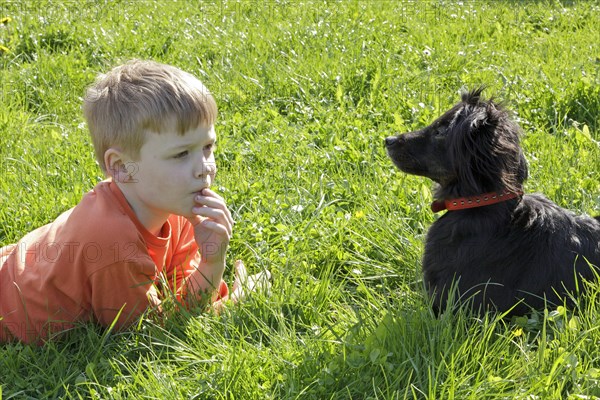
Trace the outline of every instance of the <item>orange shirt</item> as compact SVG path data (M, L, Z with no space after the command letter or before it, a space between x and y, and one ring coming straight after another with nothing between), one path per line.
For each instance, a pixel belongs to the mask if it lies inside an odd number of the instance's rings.
M27 343L42 343L50 334L71 328L76 321L95 321L107 327L114 322L117 329L132 324L149 306L159 306L161 295L157 288L161 275L166 278L170 291L180 299L185 298L185 279L199 263L200 257L191 224L183 217L171 215L164 225L158 237L150 233L139 221L117 185L110 181L102 181L84 197L78 205L62 214L53 222L29 233L17 243L0 249L0 342L17 339ZM221 295L227 295L227 286L222 282L219 291Z

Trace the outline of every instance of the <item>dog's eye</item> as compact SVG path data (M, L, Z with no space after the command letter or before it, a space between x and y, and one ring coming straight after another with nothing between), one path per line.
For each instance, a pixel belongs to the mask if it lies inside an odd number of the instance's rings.
M445 135L447 131L447 127L443 126L441 126L436 129L435 134L437 136L445 136Z

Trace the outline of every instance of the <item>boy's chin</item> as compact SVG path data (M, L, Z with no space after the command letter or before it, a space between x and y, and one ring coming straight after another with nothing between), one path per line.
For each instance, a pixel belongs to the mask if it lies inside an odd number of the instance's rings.
M170 215L174 215L183 217L187 219L192 219L195 217L195 213L194 215L191 210L172 210Z
M191 211L189 212L182 213L180 214L176 214L183 217L187 219L193 220L197 215L192 213Z

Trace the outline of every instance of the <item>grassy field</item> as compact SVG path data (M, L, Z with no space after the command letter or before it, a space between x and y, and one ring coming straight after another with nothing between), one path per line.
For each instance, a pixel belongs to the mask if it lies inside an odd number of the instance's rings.
M27 232L50 221L73 205L101 179L81 113L81 97L98 73L131 58L148 58L176 65L197 75L214 93L220 108L217 189L227 200L237 223L228 258L243 258L252 273L267 268L274 274L271 295L258 295L220 315L187 315L159 326L148 319L126 332L109 333L83 325L65 339L39 348L18 344L0 345L0 399L81 398L248 399L600 399L600 285L593 286L576 310L550 309L508 321L492 314L480 321L463 312L433 317L422 289L420 262L426 228L432 223L430 182L398 172L384 154L383 139L392 133L409 131L428 123L458 100L458 90L487 84L486 94L503 99L516 113L525 133L524 145L531 172L525 191L540 191L564 207L594 215L600 214L600 11L598 1L264 1L0 1L0 246L15 242Z

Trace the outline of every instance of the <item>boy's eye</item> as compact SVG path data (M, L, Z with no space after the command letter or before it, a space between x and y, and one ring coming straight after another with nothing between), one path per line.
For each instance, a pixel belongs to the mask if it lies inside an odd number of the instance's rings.
M215 150L213 149L217 146L216 145L215 143L211 143L207 145L204 148L205 151L210 151Z
M180 152L173 156L175 157L172 157L178 159L186 157L189 153L186 149L185 151Z

